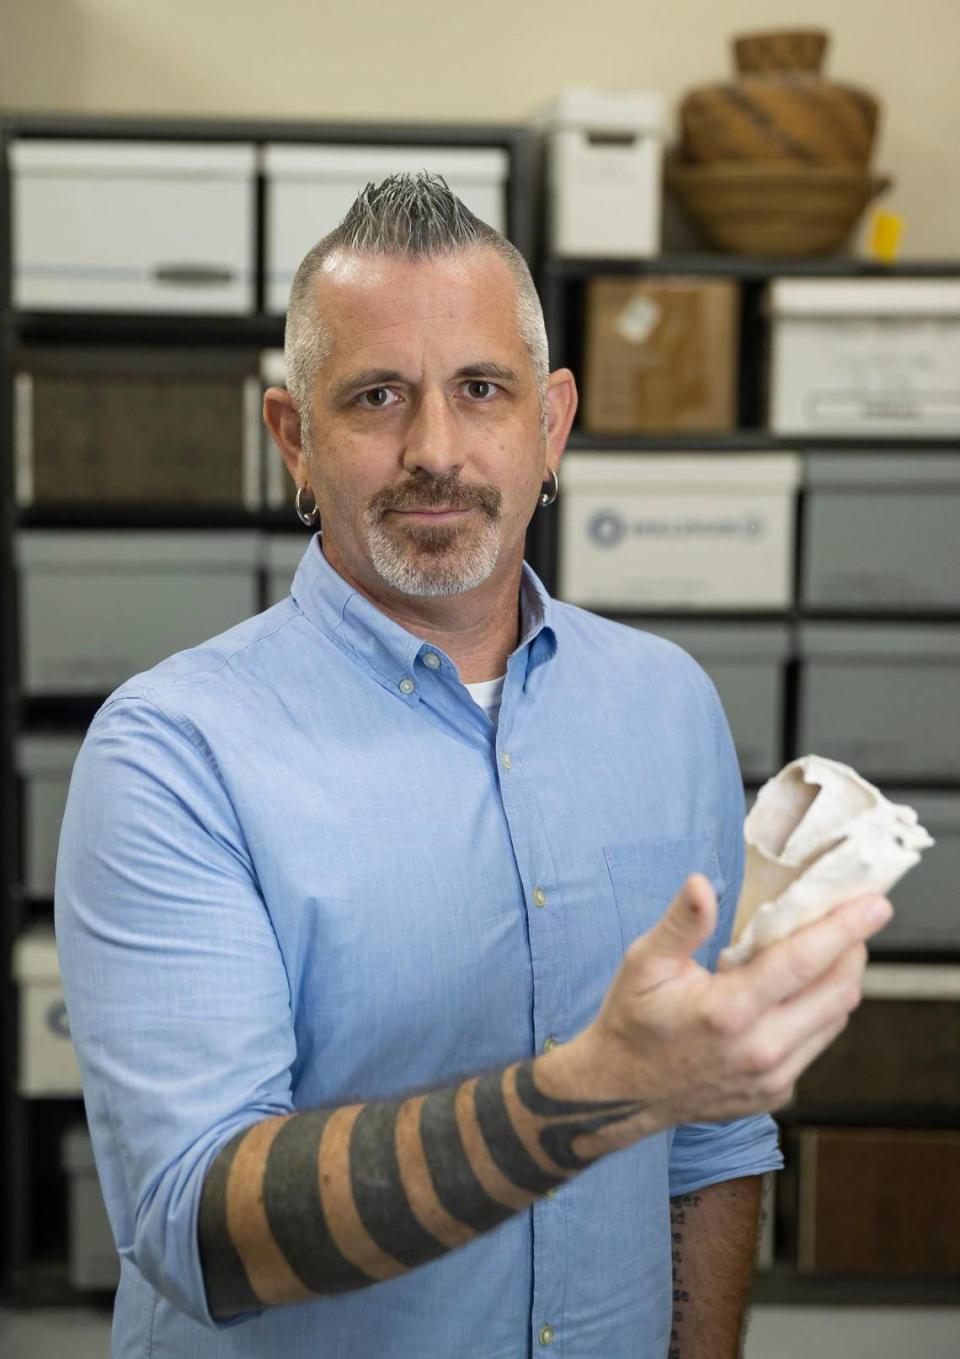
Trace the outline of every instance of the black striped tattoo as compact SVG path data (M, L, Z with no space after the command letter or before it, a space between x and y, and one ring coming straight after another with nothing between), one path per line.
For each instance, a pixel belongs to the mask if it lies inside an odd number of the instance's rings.
M418 1122L405 1124L406 1174L420 1177L416 1191L404 1181L397 1141L398 1120L409 1097L362 1105L350 1124L330 1124L337 1110L308 1111L287 1117L271 1136L261 1124L238 1135L214 1159L203 1188L198 1229L202 1264L210 1309L216 1317L230 1316L283 1300L355 1290L376 1281L373 1270L404 1272L439 1256L451 1248L423 1225L440 1211L475 1234L489 1231L596 1159L573 1151L574 1140L631 1118L644 1107L640 1102L560 1100L538 1089L532 1061L481 1077L473 1084L468 1140L457 1115L458 1100L469 1099L468 1082L423 1095ZM263 1127L264 1137L246 1153L243 1173L231 1183L231 1170L244 1139ZM484 1185L494 1168L505 1183L501 1192L514 1206L498 1201ZM323 1172L320 1149L326 1131L333 1161L345 1170ZM348 1221L328 1220L323 1203L340 1203ZM230 1221L245 1223L242 1244L231 1237ZM519 1113L517 1100L524 1111L525 1141L510 1109ZM544 1157L538 1161L531 1148L532 1126ZM261 1298L251 1282L251 1272L270 1297ZM344 1182L331 1185L329 1176L339 1174ZM245 1261L243 1249L257 1257Z

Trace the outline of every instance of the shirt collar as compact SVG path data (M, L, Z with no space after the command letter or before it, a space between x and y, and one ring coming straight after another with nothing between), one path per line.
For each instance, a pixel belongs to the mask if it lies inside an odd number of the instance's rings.
M415 636L386 615L341 576L323 555L319 531L311 538L297 568L292 585L292 595L304 614L341 648L363 662L385 686L401 694L403 681L413 676L415 664L431 651L441 659L437 673L458 677L454 663L440 649ZM553 621L554 603L535 572L524 561L521 582L521 639L513 656L527 649L527 673L556 653L556 637Z

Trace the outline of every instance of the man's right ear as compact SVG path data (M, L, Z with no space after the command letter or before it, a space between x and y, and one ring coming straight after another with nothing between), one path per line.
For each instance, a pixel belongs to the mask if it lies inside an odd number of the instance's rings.
M264 393L262 410L264 421L295 483L301 484L303 480L301 474L304 457L300 414L290 393L285 388L271 387Z

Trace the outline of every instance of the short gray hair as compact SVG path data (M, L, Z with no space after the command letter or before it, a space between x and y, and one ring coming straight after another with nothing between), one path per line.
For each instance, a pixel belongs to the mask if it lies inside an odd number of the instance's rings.
M549 369L548 346L542 308L528 267L521 253L499 232L474 215L451 190L442 176L424 173L392 175L378 184L369 183L355 200L342 222L322 239L306 254L294 277L289 298L285 331L285 359L287 386L298 407L306 437L310 428L310 395L318 373L330 351L331 339L317 308L312 281L328 257L338 250L414 260L433 258L484 247L492 249L508 265L517 285L517 322L520 336L530 355L541 402L542 416Z

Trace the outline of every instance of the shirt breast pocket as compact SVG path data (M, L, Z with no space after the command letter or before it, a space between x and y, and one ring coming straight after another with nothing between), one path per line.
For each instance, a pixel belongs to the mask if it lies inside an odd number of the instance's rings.
M710 839L704 836L681 839L654 839L604 847L603 852L613 889L624 951L636 937L649 931L663 915L689 874L696 872L702 873L711 881L719 902L725 886L715 848ZM709 939L693 956L706 967L711 943Z

